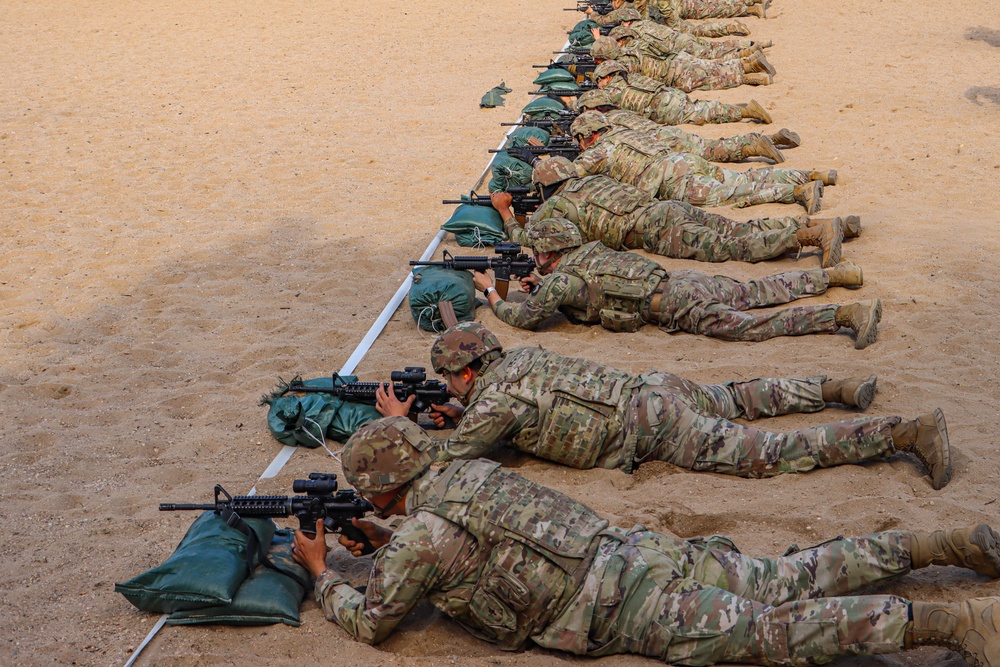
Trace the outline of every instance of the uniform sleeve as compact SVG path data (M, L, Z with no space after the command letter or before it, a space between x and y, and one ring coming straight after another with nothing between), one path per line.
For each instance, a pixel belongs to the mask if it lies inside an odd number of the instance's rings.
M521 244L522 246L526 245L527 236L524 229L517 221L514 216L503 221L505 232L509 241Z
M453 577L450 571L453 564L462 560L456 557L472 548L468 534L458 526L442 519L428 521L424 512L407 519L394 533L389 544L376 553L371 574L364 594L356 590L330 570L316 580L315 593L327 619L336 622L357 640L369 644L376 644L384 640L414 605L436 588L448 589Z
M598 145L590 147L581 153L573 162L579 177L603 174L606 168L607 154L608 147L604 143L599 143Z
M440 441L437 458L443 461L458 459L472 459L484 456L501 440L510 438L521 429L522 424L517 415L518 401L502 393L490 391L484 394L465 410L455 430L446 440Z
M499 319L508 325L524 329L534 330L546 319L558 311L561 305L571 300L574 278L565 274L557 273L544 277L537 291L533 294L529 295L525 301L515 304L510 303L504 300L499 301L494 308L494 312ZM574 280L583 283L578 278Z

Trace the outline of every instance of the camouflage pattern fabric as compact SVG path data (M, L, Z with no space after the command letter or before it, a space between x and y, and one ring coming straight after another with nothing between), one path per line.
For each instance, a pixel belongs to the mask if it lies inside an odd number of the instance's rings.
M732 18L747 16L747 8L749 3L744 0L680 0L682 18L687 19ZM670 0L676 4L678 0Z
M683 52L702 59L715 60L739 59L738 50L751 46L752 40L732 39L717 42L691 35L671 27L647 20L632 23L630 27L640 41L646 43L646 48L660 55L671 55Z
M747 313L743 311L782 304L807 296L825 293L829 281L822 269L793 271L742 282L723 276L711 276L695 271L672 271L660 287L661 295L658 311L646 313L646 321L657 322L668 331L684 331L727 340L760 341L779 336L837 332L839 328L835 321L836 305L800 306L764 313Z
M773 220L787 220L787 226L767 229L762 229L760 221L737 222L716 214L711 214L683 202L668 201L658 203L644 211L645 218L638 223L637 230L641 229L641 247L649 252L670 257L692 259L705 262L722 262L731 260L749 262L756 262L774 258L801 248L796 235L799 224L795 218Z
M669 59L660 58L631 47L626 47L615 60L620 63L631 73L641 74L686 92L697 90L718 90L736 87L744 84L744 73L741 61L737 60L716 61L700 59L685 53L679 53Z
M889 430L901 420L897 417L858 418L785 433L772 433L735 423L732 418L750 418L737 401L732 403L737 409L723 413L724 403L693 401L688 393L677 389L677 382L668 374L655 373L642 376L643 384L634 394L624 421L634 429L637 445L635 456L636 465L648 460L663 460L687 469L756 478L809 470L884 457L895 453ZM809 411L811 404L793 392L802 385L794 386L790 393L784 395L786 380L758 380L737 396L747 401L746 393L751 394L750 414L770 416L769 409L780 413ZM765 395L753 403L754 392ZM773 392L779 399L766 400Z
M480 547L481 526L533 524L538 516L531 508L546 505L560 530L547 540L561 550L564 540L572 553L586 552L571 590L542 609L535 608L546 600L534 599L507 618L510 627L546 648L593 656L637 652L672 664L705 665L734 661L773 665L816 665L840 656L890 653L902 650L909 601L891 596L843 597L902 576L911 569L909 533L894 530L860 538L837 539L777 558L752 558L742 555L729 539L719 536L682 540L644 530L599 529L607 523L580 503L512 473L497 472L493 462L472 461L468 471L433 473L417 480L407 500L407 515L387 546L377 551L366 591L361 594L330 570L317 579L314 593L326 616L364 643L378 643L387 637L408 611L424 598L477 636L495 640L496 625L484 625L476 598L493 588L482 583L488 573L511 574L505 550ZM541 559L525 561L515 576L533 589L554 590L567 583L567 574L550 566L558 560L544 556L547 544L538 549ZM520 513L514 502L533 488L545 499ZM482 524L465 527L442 515L477 516ZM518 588L508 584L493 601L500 610ZM471 492L486 485L494 490L487 507ZM442 486L445 479L455 480L456 492ZM491 545L500 531L492 531L483 542Z
M644 116L661 125L724 123L739 122L743 119L741 106L713 101L693 100L681 90L664 86L654 80L631 73L627 79L620 75L615 75L603 89L611 94L616 105Z
M756 132L727 138L715 139L707 139L684 131L676 127L662 125L633 112L623 109L617 109L603 113L613 126L626 128L650 135L671 151L693 154L711 162L740 162L746 158L746 149L760 141L762 135Z

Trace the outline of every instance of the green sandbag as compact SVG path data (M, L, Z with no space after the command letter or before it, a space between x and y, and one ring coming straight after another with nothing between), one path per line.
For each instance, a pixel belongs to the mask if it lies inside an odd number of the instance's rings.
M442 267L429 266L413 269L413 283L409 293L410 313L420 328L426 331L441 332L448 328L443 323L437 303L443 301L451 301L458 322L473 321L478 303L475 296L476 292L471 273Z
M330 394L320 393L265 397L263 402L270 405L267 419L269 428L273 436L285 445L317 448L324 444L324 438L344 442L361 426L381 417L374 406L344 401ZM331 387L331 377L303 380L304 385ZM357 381L357 376L338 376L337 385Z
M576 82L576 77L563 67L553 67L541 73L532 83L541 86L558 81L569 81Z
M554 81L541 87L541 90L548 93L554 93L558 94L564 91L580 91L580 86L574 81Z
M115 583L115 591L125 596L133 605L144 611L165 613L231 603L237 590L249 573L247 561L247 536L230 526L214 511L206 511L196 519L176 549L165 562L123 583ZM270 544L276 529L275 523L265 518L251 518L244 521L256 534L260 543Z
M499 214L492 206L468 204L460 204L449 219L442 225L441 229L453 233L458 244L465 247L478 247L491 246L506 239L502 219ZM469 199L464 195L461 199Z
M535 138L542 142L542 144L547 145L551 134L544 129L533 127L519 127L509 134L507 140L504 145L505 148L526 146L530 138Z
M277 570L260 564L242 584L236 592L230 604L173 612L166 621L170 625L218 624L237 625L263 625L281 622L296 627L300 625L300 607L307 590L303 584L311 584L311 576L306 569L294 561L292 554L293 532L283 529L275 532L268 557Z
M505 191L514 186L527 186L531 184L532 170L531 165L512 157L507 152L498 152L489 166L493 176L489 184L488 188L491 193Z
M591 29L599 27L596 22L586 19L575 25L569 34L568 41L571 46L576 47L590 46L595 41Z
M560 118L559 111L566 111L566 106L559 101L548 97L539 97L527 105L522 110L522 114L530 119L539 120L537 119Z

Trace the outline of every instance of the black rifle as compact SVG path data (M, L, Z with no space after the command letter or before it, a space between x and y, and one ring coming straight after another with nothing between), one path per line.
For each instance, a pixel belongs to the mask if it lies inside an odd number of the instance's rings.
M529 196L531 190L526 186L511 186L505 191L512 195L512 209L516 215L527 216L536 210L543 200L537 196ZM482 206L493 206L489 195L478 195L473 191L466 198L455 200L443 200L442 204L466 204Z
M317 520L322 519L326 532L339 533L356 542L363 544L362 554L374 553L375 549L363 532L353 525L352 518L360 519L375 510L369 502L359 497L354 490L338 490L336 474L311 473L308 480L294 480L293 492L306 494L292 497L271 495L232 496L220 485L215 486L215 502L206 504L185 504L163 503L158 506L161 511L196 510L211 510L222 516L231 527L238 527L241 518L258 517L281 517L296 516L299 520L301 532L315 536ZM252 549L248 545L248 558ZM267 546L261 545L265 554Z
M459 270L472 270L484 272L490 268L494 271L496 291L502 298L506 298L511 277L525 277L531 274L536 267L534 260L526 254L522 253L520 244L512 242L501 242L494 246L495 253L500 257L482 256L453 256L445 250L443 254L443 261L410 261L410 266L439 266Z
M548 145L544 146L524 145L517 150L526 150L534 156L538 156L547 155L564 157L572 161L578 156L581 150L572 138L567 136L551 137ZM570 141L564 142L554 142L555 139L564 139ZM496 149L489 149L491 153L501 152Z
M564 135L568 135L570 127L578 114L574 112L562 112L561 117L554 119L546 119L526 120L521 122L509 123L501 123L500 126L513 127L534 127L546 130L552 134L561 133L557 136Z
M540 69L550 69L556 67L563 69L578 77L583 76L587 73L592 72L596 69L597 64L590 56L579 55L573 59L564 61L552 61L547 65L532 65L533 68Z
M599 0L589 0L587 1L578 1L576 8L564 8L564 11L573 11L586 12L588 7L592 7L594 11L601 15L606 15L612 11L614 6L609 2L602 2Z
M411 396L416 396L410 411L415 414L430 410L432 404L443 405L451 399L445 384L438 380L427 380L425 369L421 367L407 367L402 371L392 371L390 375L393 391L397 399L404 402ZM299 376L283 384L281 395L288 392L317 393L326 393L348 402L376 405L376 390L385 384L380 382L343 382L338 373L333 373L330 387L303 383Z
M560 97L577 97L590 90L597 88L597 84L591 81L584 81L578 84L578 89L574 90L563 90L557 89L529 91L528 95L539 96L546 96L561 101Z

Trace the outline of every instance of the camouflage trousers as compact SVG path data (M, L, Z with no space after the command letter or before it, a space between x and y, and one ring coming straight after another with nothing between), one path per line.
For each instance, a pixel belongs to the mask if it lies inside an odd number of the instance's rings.
M766 313L748 313L743 311L786 303L806 296L824 293L830 284L825 273L821 268L807 271L793 271L742 282L723 276L712 276L696 271L671 271L657 289L661 293L658 308L642 315L648 322L657 323L670 332L684 331L727 340L760 341L779 336L837 332L839 328L835 321L836 304L794 307Z
M666 27L660 35L646 34L643 38L652 52L667 56L683 52L700 59L711 60L731 60L739 58L738 51L751 45L751 40L726 40L715 42L677 30L673 30L668 33Z
M742 555L728 539L717 535L705 539L681 540L639 529L624 535L622 542L606 541L595 565L600 591L589 639L594 649L589 654L637 653L678 665L709 665L728 662L789 666L825 664L840 656L887 654L902 651L911 602L891 595L855 596L850 595L901 577L911 570L909 532L890 531L859 538L837 539L777 558L752 558Z
M684 19L732 18L746 16L749 3L744 0L682 0L680 17Z
M744 72L742 64L739 60L730 60L722 61L697 58L686 53L679 53L671 59L664 77L656 77L669 86L677 88L685 92L690 92L694 90L718 90L731 88L742 85L744 81Z
M681 178L671 171L677 168L666 160L658 167L663 170L658 191L654 197L658 199L680 199L697 206L709 206L730 205L742 207L766 203L794 203L794 186L809 182L809 171L774 168L769 167L737 172L710 165L692 165L692 169Z
M891 427L901 422L899 417L857 418L784 433L773 433L730 421L738 418L749 419L822 410L825 406L822 396L822 377L803 379L758 379L747 382L703 386L666 373L653 373L642 376L644 382L630 398L625 423L629 425L626 439L634 438L637 444L634 465L650 460L662 460L690 470L758 478L883 458L896 452L890 435Z
M746 149L760 141L762 135L756 132L719 139L708 139L684 131L678 128L670 126L663 126L651 131L655 137L666 145L671 151L693 154L711 162L740 162L746 158Z
M742 105L730 104L714 101L693 100L683 92L675 88L671 88L660 93L654 97L649 110L637 110L637 113L648 113L650 119L662 125L676 125L686 123L697 125L738 122L742 120Z
M667 201L658 203L646 209L646 216L638 222L632 238L641 238L641 247L650 252L669 257L691 259L706 262L722 262L731 260L753 262L770 259L800 248L796 233L801 221L792 217L756 220L741 223L717 214L710 213L684 202Z

